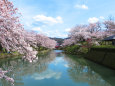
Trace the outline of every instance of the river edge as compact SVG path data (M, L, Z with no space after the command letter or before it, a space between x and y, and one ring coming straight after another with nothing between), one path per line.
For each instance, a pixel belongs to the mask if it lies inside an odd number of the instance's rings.
M23 55L17 52L7 53L2 53L1 51L0 55L0 59L7 59L8 57L8 59L12 58L10 59L15 58L21 58L22 55L23 57ZM38 51L38 52L37 56L46 54L50 51L52 50L48 49L46 50Z
M108 75L112 77L112 75L113 71L105 67L101 66L98 65L90 61L86 60L83 58L79 58L78 56L74 55L67 55L60 52L62 51L56 50L51 50L53 51L47 53L49 54L44 56L39 56L39 58L37 62L31 64L28 62L21 60L23 59L10 60L12 59L6 60L5 61L5 62L0 63L4 65L4 64L6 65L5 68L8 68L12 65L14 68L12 72L10 73L9 73L11 78L12 77L14 76L11 75L15 75L15 78L14 78L15 82L15 86L19 85L18 84L18 83L23 82L23 85L26 86L32 86L32 85L36 86L40 85L41 86L49 86L53 85L57 86L61 86L66 84L66 86L70 86L70 85L74 86L79 85L77 86L82 86L80 85L79 84L80 80L84 81L85 79L85 83L87 81L86 85L82 84L82 85L83 86L87 86L87 83L93 82L92 83L97 85L94 86L113 86L115 85L109 85L109 83L107 82L109 79L107 78L107 80L105 82L105 78L100 78L100 76L103 77L108 77L109 76ZM59 74L60 76L60 78L55 77L53 76L49 78L47 78L47 73L48 75L50 74L55 75L55 76ZM36 76L38 79L41 76L46 76L45 78L40 80L36 80ZM113 84L114 80L113 82L114 79L110 79L110 83L110 84L112 83ZM21 78L22 81L17 80L18 77ZM103 74L103 71L107 71L106 74ZM7 85L4 81L5 86L10 86L8 85ZM101 71L102 75L98 75ZM74 71L67 71L71 69ZM92 70L94 67L95 71ZM76 74L72 76L71 74ZM16 64L12 64L12 62L14 63ZM57 63L55 62L60 61ZM100 83L101 85L97 84ZM60 84L60 85L58 84L59 82ZM54 82L53 84L51 83ZM34 84L33 82L34 80ZM109 71L111 72L108 72ZM39 74L39 77L38 76ZM76 79L77 78L79 79ZM45 83L47 84L44 84Z
M47 54L50 50L51 52L51 49L47 49L47 50L38 51L38 54L36 55L40 55Z
M85 53L80 54L76 53L76 54L69 53L67 52L63 52L63 53L72 55L76 55L80 57L84 57L83 58L91 61L98 64L106 67L111 69L115 70L115 49L102 49L104 48L100 49L96 48L91 48L88 52L84 54Z
M13 52L11 53L0 53L0 59L13 58L17 57L18 56L23 56L17 52Z
M108 50L104 49L106 50L101 49L103 50L97 49L90 49L90 51L88 53L84 54L73 54L79 56L79 58L84 58L94 62L98 64L102 65L111 69L115 70L115 55L114 51L110 50L106 49ZM16 52L12 53L0 53L0 59L6 59L6 58L10 59L11 57L11 59L15 58L13 59L17 58L21 58L22 55ZM51 49L46 50L38 51L38 52L37 56L44 55L51 51ZM68 54L72 55L74 55L63 51L62 52L64 53L70 55Z
M106 49L91 48L89 52L84 56L85 58L92 61L96 63L104 66L115 70L115 49L108 49L104 48Z

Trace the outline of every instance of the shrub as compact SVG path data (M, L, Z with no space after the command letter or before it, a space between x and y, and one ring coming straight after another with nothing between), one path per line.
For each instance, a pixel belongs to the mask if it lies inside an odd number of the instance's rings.
M94 46L91 48L110 48L108 49L112 48L115 48L115 46L111 45L101 45L99 46Z
M79 52L79 53L84 54L86 54L88 52L88 48L84 47L80 47Z
M79 46L80 45L72 45L70 46L66 46L63 50L66 52L64 53L73 54L84 54L88 52L88 48Z

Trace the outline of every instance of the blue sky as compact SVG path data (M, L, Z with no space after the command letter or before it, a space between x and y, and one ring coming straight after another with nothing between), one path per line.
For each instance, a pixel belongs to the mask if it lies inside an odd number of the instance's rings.
M108 18L108 16L114 16L115 14L115 0L9 0L12 1L14 3L15 7L17 7L22 15L20 19L22 24L23 24L25 29L28 30L32 30L38 33L41 33L46 35L50 37L59 37L63 38L67 37L68 32L70 29L71 28L78 24L84 24L93 23L98 21L102 21Z

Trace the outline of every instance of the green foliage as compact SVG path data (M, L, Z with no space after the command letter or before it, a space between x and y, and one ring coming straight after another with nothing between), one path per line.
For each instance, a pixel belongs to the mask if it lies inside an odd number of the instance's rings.
M76 54L76 52L79 48L79 46L75 45L74 46L70 46L66 48L66 52L73 54Z
M114 48L115 50L115 46L111 45L103 45L97 46L93 44L91 46L86 42L81 42L80 44L83 46L77 45L73 45L64 47L64 49L62 49L66 52L64 53L73 54L84 54L89 53L87 52L91 50L90 49L97 50L100 51L98 50L103 51L108 51L108 48L110 51L110 48L112 52Z
M88 52L88 48L79 46L80 45L70 45L72 46L67 46L64 48L64 52L70 54L84 54Z
M34 50L35 49L37 51L43 51L48 49L49 48L41 47L43 46L35 47L32 46Z
M110 48L108 49L112 48L115 48L115 46L111 45L101 45L99 46L94 46L91 48Z
M48 50L47 49L47 48L40 46L38 49L38 51Z
M49 49L45 50L43 50L38 52L37 56L40 56L47 55L47 53L51 50Z
M100 41L99 44L102 45L112 45L112 41Z
M84 47L80 47L79 52L79 53L84 54L86 54L88 52L88 48Z
M7 53L7 50L1 46L1 43L0 46L0 52L5 53Z
M8 51L4 48L2 48L2 51L5 53Z

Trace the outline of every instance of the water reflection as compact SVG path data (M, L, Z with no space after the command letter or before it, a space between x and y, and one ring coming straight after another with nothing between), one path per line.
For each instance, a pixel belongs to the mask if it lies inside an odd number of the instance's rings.
M75 56L67 56L66 54L65 58L68 62L70 64L68 64L69 66L68 71L69 75L71 78L73 80L78 83L79 82L83 83L87 83L91 86L115 86L115 82L114 84L115 78L115 71L113 70L109 70L111 69L106 68L94 63L89 61L82 58L79 58Z
M36 80L49 79L51 78L58 79L61 77L61 72L56 72L50 69L47 70L43 72L38 74L38 73L35 74L31 77L34 78Z
M114 82L115 80L115 71L111 70L107 68L103 67L79 57L80 56L76 56L66 55L62 53L61 52L63 51L56 50L54 51L52 51L45 55L39 55L38 61L32 62L34 63L29 63L25 61L22 61L22 59L12 59L0 60L0 67L4 69L4 70L8 70L10 71L7 75L10 77L14 78L15 82L15 86L52 86L50 85L55 86L115 86ZM10 83L6 82L3 78L1 81L0 79L0 86L10 86Z
M45 55L39 56L39 57L38 61L37 61L33 63L29 63L25 61L24 61L21 59L14 59L10 60L8 59L4 61L5 60L1 60L0 64L1 62L0 67L3 68L5 70L10 70L8 69L12 70L8 73L8 76L12 77L13 79L14 77L15 83L14 82L15 86L20 86L24 85L23 78L25 76L34 75L32 74L36 75L34 74L39 74L43 75L41 73L45 71L49 72L47 71L48 67L48 64L56 58L54 57L56 57L54 52L52 50L51 52L44 56ZM4 79L0 80L0 82L2 85L3 86L10 86L10 83L8 83L4 80L2 80ZM55 75L57 74L54 74L52 71L53 75ZM51 71L52 70L48 71L51 72ZM46 76L48 76L47 73ZM58 75L60 75L59 73Z

